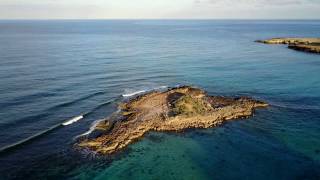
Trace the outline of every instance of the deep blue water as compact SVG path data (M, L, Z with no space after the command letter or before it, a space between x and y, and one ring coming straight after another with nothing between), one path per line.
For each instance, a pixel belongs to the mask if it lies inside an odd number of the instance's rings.
M191 21L187 20L175 21L160 20L78 21L55 21L0 21L0 148L10 145L25 139L74 117L85 114L84 118L68 126L60 126L49 132L22 145L0 153L0 179L245 179L320 179L320 56L291 50L281 45L266 45L253 42L257 39L298 36L305 37L320 37L320 21ZM201 130L189 130L184 133L151 133L119 154L109 157L93 157L73 149L75 137L87 131L95 120L106 117L116 110L117 103L124 99L121 95L143 90L150 90L164 86L176 86L185 84L200 87L212 95L251 96L271 103L269 108L256 111L255 116L249 119L229 122L217 128Z

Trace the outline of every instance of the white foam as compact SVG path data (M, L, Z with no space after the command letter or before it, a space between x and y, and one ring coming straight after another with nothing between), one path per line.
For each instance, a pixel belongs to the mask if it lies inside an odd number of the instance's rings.
M157 89L165 89L169 87L166 86L161 86Z
M96 127L98 124L100 122L106 119L100 119L95 121L91 124L91 125L89 129L89 130L84 133L77 136L76 138L88 135L92 133L96 128Z
M89 130L82 134L76 137L78 137L85 136L91 134L95 129L96 125L92 125L94 126L91 126Z
M83 115L79 115L79 116L74 117L69 120L68 120L61 124L64 126L67 126L76 122L82 119L83 119Z
M139 94L146 92L146 90L141 90L139 91L134 92L132 93L124 94L121 96L125 97L129 97Z
M146 91L156 90L169 88L166 86L158 86L160 87L153 88L142 90L137 91L130 93L121 95L124 97L129 97L143 93L148 92Z

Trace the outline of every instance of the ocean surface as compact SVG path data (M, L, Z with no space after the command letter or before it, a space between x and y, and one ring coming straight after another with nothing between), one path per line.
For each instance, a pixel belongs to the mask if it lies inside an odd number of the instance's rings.
M178 20L80 20L16 21L2 20L0 26L0 179L125 179L291 179L320 179L320 55L291 50L282 45L267 45L255 43L254 40L276 37L320 37L320 21L288 21ZM249 96L271 103L269 108L257 110L251 119L231 121L217 128L188 130L183 133L149 133L141 140L121 152L111 156L96 156L89 152L75 150L73 146L79 136L87 132L95 121L107 117L117 109L117 104L135 94L176 85L191 85L205 89L210 95L241 96Z

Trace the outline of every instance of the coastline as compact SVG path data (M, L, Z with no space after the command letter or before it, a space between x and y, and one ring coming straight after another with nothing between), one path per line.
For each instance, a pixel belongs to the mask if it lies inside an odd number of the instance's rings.
M320 54L320 38L271 38L273 39L261 40L256 40L255 42L267 44L287 44L289 49L306 52Z
M181 131L185 129L196 128L208 128L217 126L226 121L239 118L246 118L251 116L256 108L265 107L269 104L246 97L235 98L215 96L210 96L200 89L188 86L176 87L163 92L157 91L150 92L132 99L127 102L119 105L120 111L119 116L114 116L102 121L95 125L96 137L89 139L85 139L76 144L76 147L84 148L102 154L111 154L123 149L130 144L139 139L146 133L150 131Z

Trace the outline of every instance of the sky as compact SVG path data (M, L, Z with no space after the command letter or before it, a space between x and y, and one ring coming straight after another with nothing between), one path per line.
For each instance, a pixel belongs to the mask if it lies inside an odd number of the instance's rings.
M320 0L0 0L0 19L320 19Z

